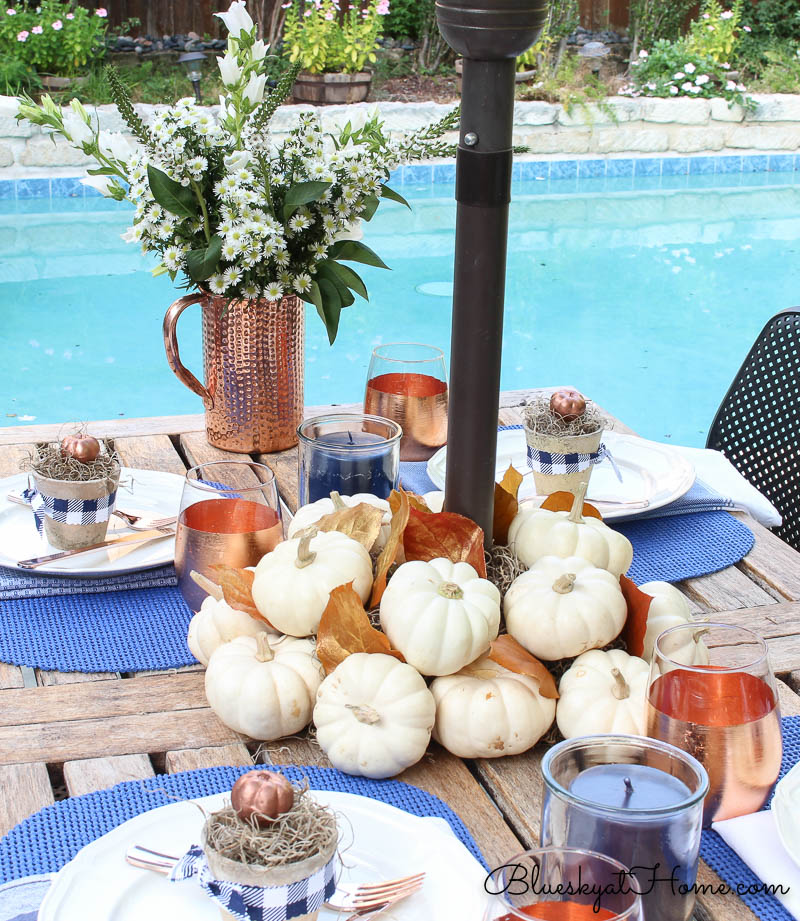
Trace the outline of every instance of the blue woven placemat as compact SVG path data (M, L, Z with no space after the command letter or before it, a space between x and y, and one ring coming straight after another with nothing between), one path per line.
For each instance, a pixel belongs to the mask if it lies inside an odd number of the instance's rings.
M76 855L81 848L134 816L174 801L175 797L190 799L230 790L236 779L251 767L216 767L121 783L108 789L65 800L44 808L16 826L0 841L0 882L36 874L57 871ZM306 779L312 789L347 792L376 799L418 816L437 816L446 820L458 838L484 867L489 868L474 840L458 816L440 799L416 787L394 780L377 781L351 776L329 768L287 766L276 769L298 784Z
M176 587L164 587L78 595L63 595L6 600L0 603L0 661L21 665L65 672L129 672L150 669L167 669L196 663L186 644L186 635L191 613Z
M5 567L0 567L0 600L66 595L97 594L130 589L172 586L177 584L177 578L173 564L135 572L98 578L81 578L30 573Z
M737 886L758 888L763 884L742 859L729 847L718 833L710 829L703 832L700 852L703 859L720 877L725 883L736 890ZM793 917L774 896L761 892L754 894L744 893L740 896L747 906L763 921L794 921ZM783 750L783 757L779 780L800 760L800 716L782 718Z

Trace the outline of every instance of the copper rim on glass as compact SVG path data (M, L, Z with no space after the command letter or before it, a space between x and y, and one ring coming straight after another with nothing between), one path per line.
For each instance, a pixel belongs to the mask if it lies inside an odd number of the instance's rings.
M444 353L438 347L417 343L390 343L373 348L367 379L364 401L365 412L394 420L402 427L403 433L400 449L400 459L406 461L423 461L429 459L447 440L448 393Z
M641 898L631 880L630 871L620 862L600 853L585 849L554 847L544 847L523 852L512 857L502 866L491 871L484 883L485 889L493 898L486 910L484 921L529 921L534 918L549 921L643 921Z
M333 491L345 496L367 493L386 500L398 483L399 475L399 449L403 431L397 422L376 415L355 413L332 413L305 420L298 428L298 470L299 502L301 506L330 496Z
M779 704L774 678L769 663L767 645L761 637L746 628L722 623L692 623L673 627L660 634L655 642L647 695L647 734L686 749L702 762L709 775L709 789L704 812L704 824L755 812L763 806L778 775L783 756Z
M201 464L190 469L186 473L177 525L175 558L178 586L189 608L196 613L209 592L202 586L204 578L218 585L220 564L239 569L254 566L284 538L278 494L273 472L265 465L249 461L220 461ZM202 578L192 577L193 572Z

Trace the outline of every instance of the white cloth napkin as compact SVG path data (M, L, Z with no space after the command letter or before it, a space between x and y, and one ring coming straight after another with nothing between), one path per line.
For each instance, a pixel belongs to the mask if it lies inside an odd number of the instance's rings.
M772 503L747 481L721 452L708 449L674 446L674 449L693 464L698 479L724 497L731 499L737 509L747 511L760 523L766 527L779 526L782 522L782 517Z
M712 827L750 868L759 879L767 885L788 888L788 893L775 892L775 896L792 916L800 921L800 868L792 859L781 843L772 811L768 810L714 823Z

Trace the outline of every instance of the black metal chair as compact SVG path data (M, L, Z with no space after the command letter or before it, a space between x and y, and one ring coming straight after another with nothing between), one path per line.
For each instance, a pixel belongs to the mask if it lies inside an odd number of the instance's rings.
M800 550L800 306L781 311L767 322L744 361L715 416L708 434L707 447L722 451L747 480L769 498L783 516L783 525L774 532L796 549Z

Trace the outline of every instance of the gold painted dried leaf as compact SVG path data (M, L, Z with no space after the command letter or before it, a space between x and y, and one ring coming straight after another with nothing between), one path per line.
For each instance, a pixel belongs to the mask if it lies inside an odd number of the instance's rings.
M546 698L555 699L559 697L554 678L541 661L534 657L509 634L505 634L498 637L491 645L489 658L505 668L518 674L526 675L538 681L541 695Z
M252 570L236 568L223 564L214 564L208 568L222 591L224 600L230 607L248 614L254 619L266 623L274 629L273 625L260 613L253 600L252 589L255 574Z
M346 506L324 516L315 523L319 531L337 531L359 542L367 551L371 550L380 532L383 516L382 510L367 503L361 503L351 507Z
M481 578L486 578L486 569L484 551L484 534L482 529L472 520L453 512L423 513L411 508L408 523L403 536L406 559L427 561L438 558L446 558L453 562L466 562L473 566Z
M325 670L326 674L330 674L348 655L359 652L388 654L405 662L401 653L392 649L388 637L372 626L359 596L353 588L352 582L338 587L331 592L328 604L321 618L317 636L317 656Z
M518 492L523 479L522 475L510 464L500 483L495 483L493 527L493 538L496 543L504 545L508 544L508 530L519 509L518 498Z
M378 558L370 603L370 607L376 607L380 602L382 595L385 590L388 571L396 559L410 515L409 495L402 489L392 491L389 497L389 502L392 513L390 533L385 546Z

